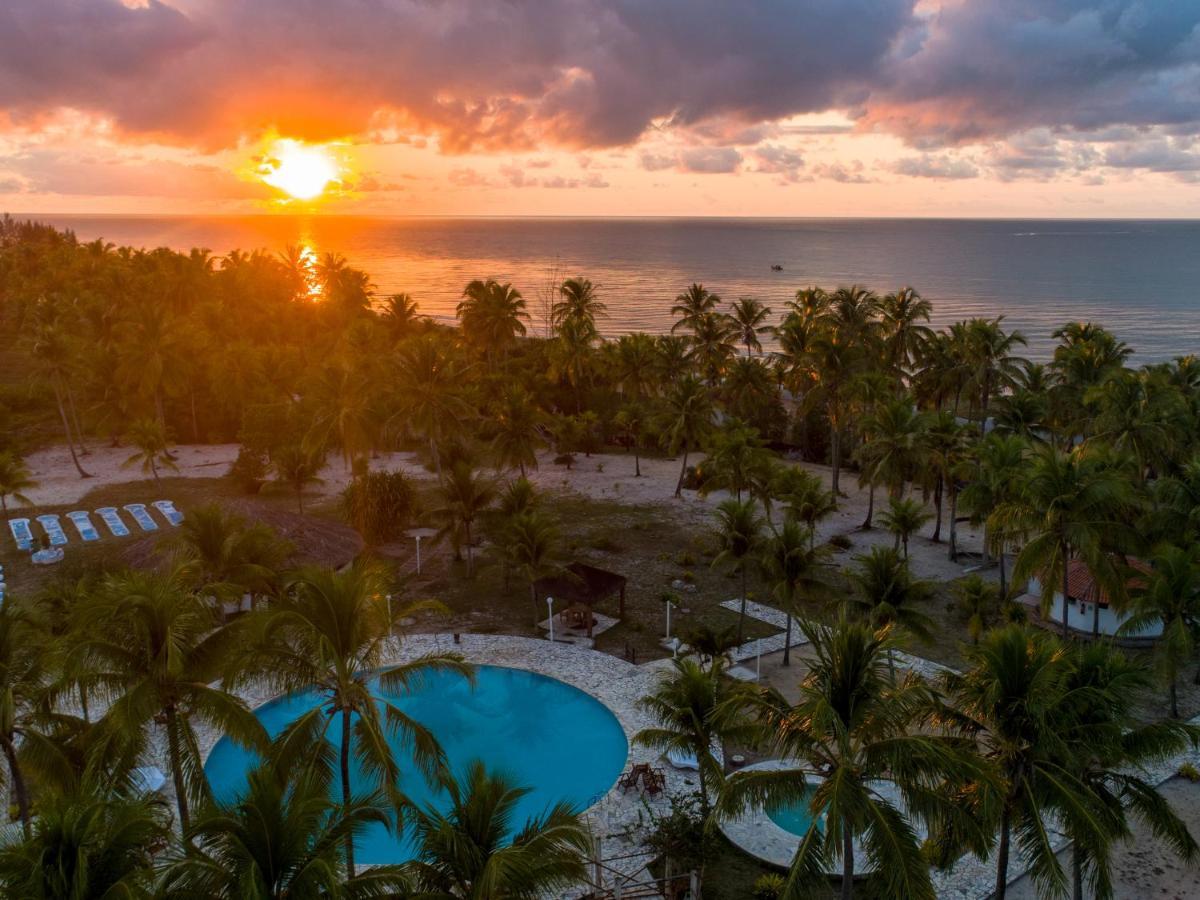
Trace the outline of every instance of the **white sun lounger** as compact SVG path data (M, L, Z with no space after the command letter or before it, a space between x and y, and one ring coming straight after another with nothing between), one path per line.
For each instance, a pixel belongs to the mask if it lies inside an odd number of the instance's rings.
M68 512L67 517L72 523L78 532L81 538L86 542L95 541L100 539L100 534L90 520L89 513L84 510Z
M147 510L145 504L129 504L124 506L124 510L128 511L143 531L151 531L158 530L158 526Z
M113 535L117 537L123 537L129 535L129 529L122 520L117 509L113 507L104 507L96 510L97 513Z
M15 541L19 549L23 551L29 551L33 549L34 537L30 525L30 520L26 518L9 519L9 527Z
M150 504L159 511L172 526L178 526L184 521L184 515L174 507L173 501L167 500L158 500Z
M68 537L62 528L59 515L53 514L47 514L37 517L38 522L46 532L52 546L56 547L64 545L68 543Z

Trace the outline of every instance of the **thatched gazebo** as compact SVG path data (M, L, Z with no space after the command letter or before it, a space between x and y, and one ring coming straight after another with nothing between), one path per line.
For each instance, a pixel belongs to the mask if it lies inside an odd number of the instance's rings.
M567 612L576 607L586 615L587 637L591 638L594 621L592 611L595 606L615 595L619 597L619 617L623 619L625 612L625 598L627 579L623 575L582 563L576 562L568 565L563 572L536 580L533 585L536 601L540 602L549 597L568 602Z

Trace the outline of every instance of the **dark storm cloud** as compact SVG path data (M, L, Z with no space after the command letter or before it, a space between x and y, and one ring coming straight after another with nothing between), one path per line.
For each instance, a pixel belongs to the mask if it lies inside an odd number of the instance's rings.
M172 0L130 9L116 0L4 0L0 5L0 115L22 124L66 106L111 117L119 130L209 147L228 146L267 127L313 139L368 132L431 131L446 151L526 149L546 145L581 148L628 145L653 129L681 129L709 147L745 146L781 133L772 123L795 114L838 110L854 118L858 128L892 131L923 151L954 143L1000 140L1036 128L1092 133L1155 126L1180 137L1196 133L1200 115L1200 0L947 0L932 10L911 0L506 0ZM696 170L733 159L696 150L681 164Z

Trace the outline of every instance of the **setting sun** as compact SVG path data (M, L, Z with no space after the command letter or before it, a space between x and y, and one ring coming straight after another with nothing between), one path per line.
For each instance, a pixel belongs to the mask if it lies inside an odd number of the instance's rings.
M321 195L329 185L339 181L339 165L327 146L310 145L291 139L280 139L275 142L260 168L262 180L267 184L284 192L294 199L311 200Z

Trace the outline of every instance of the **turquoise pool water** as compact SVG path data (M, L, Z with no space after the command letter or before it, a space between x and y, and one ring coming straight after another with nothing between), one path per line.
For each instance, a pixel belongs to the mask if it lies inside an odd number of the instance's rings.
M807 800L797 804L790 804L782 807L768 808L766 812L771 821L789 833L801 837L807 834L813 823L813 815ZM822 825L818 823L818 829Z
M625 765L629 748L623 731L613 713L591 695L555 679L522 670L481 665L473 688L463 677L449 673L432 674L419 688L405 694L390 695L389 699L435 734L447 755L452 771L462 773L473 759L482 759L489 769L503 772L531 790L519 803L513 825L517 828L555 803L565 799L580 809L590 806L612 787ZM217 799L231 799L244 787L246 772L256 764L256 756L222 737L204 765ZM414 856L412 846L375 824L355 843L358 863L381 864L406 861ZM272 737L321 701L311 690L275 699L255 711ZM432 790L401 748L395 752L402 768L401 790L417 801L445 806L444 792ZM356 792L370 790L372 786L359 771L353 771L351 780ZM340 721L327 735L335 745L340 745Z

